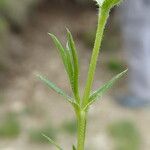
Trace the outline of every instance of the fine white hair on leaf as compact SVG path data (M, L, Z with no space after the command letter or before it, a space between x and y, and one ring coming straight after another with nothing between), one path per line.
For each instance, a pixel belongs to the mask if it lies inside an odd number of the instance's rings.
M115 6L120 4L123 0L94 0L100 8L101 7L102 7L107 10L108 9L109 10Z
M102 5L105 0L95 0L98 4L98 5L102 6Z

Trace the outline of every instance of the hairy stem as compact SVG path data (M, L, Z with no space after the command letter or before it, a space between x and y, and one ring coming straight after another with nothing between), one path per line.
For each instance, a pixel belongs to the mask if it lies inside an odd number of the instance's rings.
M98 25L96 35L95 42L92 55L90 64L89 68L88 75L87 79L84 93L83 98L82 106L84 107L88 102L88 100L90 93L92 87L93 81L94 76L97 62L99 52L99 48L100 49L103 36L104 29L107 21L107 19L109 15L109 11L106 11L100 8L99 9Z
M83 97L82 106L77 114L78 129L77 138L78 138L77 145L77 150L84 150L85 141L86 127L86 121L87 111L83 111L82 108L88 103L89 99L88 100L90 93L93 82L93 80L95 72L98 56L101 45L104 30L107 20L107 19L109 15L109 11L106 11L102 9L99 9L98 25L97 30L95 42L92 55L90 64L88 74L87 80Z
M84 150L85 140L86 126L86 112L81 110L80 111L78 114L78 118L77 119L78 123L77 126L78 124L77 138L78 138L77 141L77 150Z

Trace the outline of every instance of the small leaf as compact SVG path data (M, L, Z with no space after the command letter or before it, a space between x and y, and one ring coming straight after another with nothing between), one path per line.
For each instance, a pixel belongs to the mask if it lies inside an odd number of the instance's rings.
M45 84L50 88L52 89L60 95L61 95L65 98L69 100L73 99L64 92L64 91L59 88L53 83L45 77L41 75L37 75L38 78Z
M68 41L66 47L66 56L68 67L69 72L68 70L69 73L68 74L72 89L74 92L74 68L72 55L68 45Z
M105 84L97 90L90 95L89 102L84 108L84 111L86 109L92 104L100 97L108 90L112 87L115 82L125 74L128 70L129 69L126 70L121 73L117 75Z
M52 144L59 150L63 150L59 145L50 138L44 134L41 135L44 137Z
M59 51L60 54L62 58L63 63L68 74L68 66L66 56L65 50L62 45L61 42L60 43L56 36L50 33L48 33L51 37L53 41L55 44L55 45Z
M76 148L73 144L72 149L75 150L76 150Z
M73 75L74 79L74 93L77 99L79 98L79 93L78 86L79 82L78 84L79 76L79 69L78 58L76 49L75 44L71 33L67 28L67 34L68 42L68 46L71 52L73 61L74 71L74 77Z
M72 106L76 109L80 107L74 100L73 98L66 94L63 90L59 88L53 83L45 77L44 77L41 75L37 75L38 78L51 89L58 93L58 94L62 96L70 103L71 103Z

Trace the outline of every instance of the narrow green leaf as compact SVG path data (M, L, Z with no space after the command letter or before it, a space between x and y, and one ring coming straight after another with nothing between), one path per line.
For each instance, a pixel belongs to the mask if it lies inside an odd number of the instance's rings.
M61 95L66 99L72 100L70 99L73 99L64 92L64 91L59 88L53 83L45 77L41 75L37 75L38 78L45 84L50 88L52 89L60 95Z
M97 90L95 91L90 95L89 102L85 107L84 109L86 109L92 104L99 98L108 90L112 87L114 83L124 75L128 70L129 69L126 70L121 73L117 75L105 84Z
M68 45L68 41L67 43L66 48L66 55L68 67L69 73L68 72L70 82L71 84L72 89L74 92L74 68L72 55Z
M67 59L66 58L66 54L65 50L62 45L61 42L60 43L56 36L50 33L48 33L51 37L55 45L59 51L60 54L62 58L63 63L68 74L69 69L68 71L68 68Z
M67 35L68 41L68 45L72 55L74 68L74 77L73 75L74 79L74 93L76 98L78 99L79 97L79 88L78 90L79 82L78 84L79 80L78 82L79 78L79 69L78 58L76 49L75 44L71 33L67 28Z
M44 134L41 135L44 137L52 144L59 150L63 150L59 145L50 138Z
M41 75L37 75L38 78L51 89L55 91L57 93L62 96L70 103L71 103L72 106L76 109L80 107L75 101L73 98L66 94L63 90L59 88L53 83L45 77Z
M75 150L76 150L76 148L73 144L72 149Z

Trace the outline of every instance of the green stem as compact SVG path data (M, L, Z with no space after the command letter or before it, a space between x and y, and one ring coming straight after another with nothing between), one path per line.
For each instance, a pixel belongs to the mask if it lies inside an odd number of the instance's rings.
M90 64L88 74L87 80L84 93L83 98L82 106L84 107L88 102L88 100L90 93L92 87L93 81L94 76L97 62L99 52L99 48L100 49L103 36L105 26L109 15L109 11L106 11L100 8L99 10L98 25L97 29L95 42L92 55Z
M86 114L87 112L80 110L80 112L78 114L78 119L77 117L78 121L77 119L78 123L78 127L77 136L78 140L77 138L78 141L77 142L77 150L84 150L85 140L86 126Z
M89 99L88 100L90 93L93 82L93 80L95 72L98 56L101 45L103 34L107 19L109 15L109 11L106 11L102 9L99 9L99 13L98 24L96 36L94 47L93 51L89 68L87 80L83 97L82 106L76 113L77 117L78 126L77 137L78 138L77 145L77 150L84 150L85 141L86 127L86 119L87 111L83 111L82 108L88 103Z

